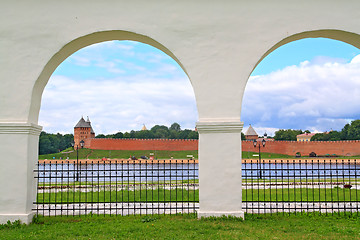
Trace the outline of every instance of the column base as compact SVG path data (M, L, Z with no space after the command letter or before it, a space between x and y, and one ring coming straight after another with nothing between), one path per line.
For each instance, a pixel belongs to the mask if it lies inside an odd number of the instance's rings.
M30 212L32 213L24 214L0 214L0 224L6 224L8 221L13 222L19 219L22 224L24 223L27 224L31 223L33 218L35 214L35 212Z
M229 212L206 212L198 210L197 214L198 218L200 218L205 217L203 218L212 217L220 217L224 216L228 217L230 216L244 219L244 213L243 211Z

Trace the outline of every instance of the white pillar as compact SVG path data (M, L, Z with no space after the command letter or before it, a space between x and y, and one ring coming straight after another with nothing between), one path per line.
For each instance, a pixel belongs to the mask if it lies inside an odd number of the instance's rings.
M199 198L200 207L198 213L198 217L221 216L232 216L245 218L242 209L242 190L241 167L241 131L243 127L243 123L239 121L228 122L224 121L220 122L210 122L197 122L197 128L199 135Z
M41 132L41 127L37 125L29 123L0 123L0 208L0 224L6 223L9 219L12 222L19 219L22 223L30 223L34 214L32 211L33 203L36 197L36 188L37 182L34 178L34 170L38 157L38 147L39 135Z

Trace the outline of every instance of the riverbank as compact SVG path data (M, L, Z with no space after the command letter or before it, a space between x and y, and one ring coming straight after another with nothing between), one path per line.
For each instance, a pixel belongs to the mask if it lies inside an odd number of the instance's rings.
M360 164L360 159L347 159L329 158L323 157L325 158L300 158L286 159L282 158L266 159L261 159L261 163L280 164L282 163L285 164L289 163L294 164L345 164ZM257 163L260 161L257 159L242 159L242 163Z
M105 159L107 160L99 159L79 159L79 164L191 164L198 163L198 160L192 159L194 160L186 159L161 159L157 160L141 159L136 160L124 159ZM45 159L47 160L39 160L40 165L41 164L73 164L77 162L77 160L75 159L63 160L49 160Z

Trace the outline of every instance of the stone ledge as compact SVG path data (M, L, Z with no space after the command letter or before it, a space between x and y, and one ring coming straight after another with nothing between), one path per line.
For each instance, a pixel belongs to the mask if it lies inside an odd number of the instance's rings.
M198 132L202 134L203 133L239 133L242 131L244 123L240 121L233 122L229 122L223 121L225 122L197 122L196 125Z
M229 216L236 217L244 219L244 211L240 211L228 212L224 211L219 212L217 211L213 212L209 211L204 211L198 210L197 214L198 218L206 217L204 218L211 217L220 217L224 216L229 217Z
M0 123L0 134L26 134L35 135L39 136L42 130L42 127L38 125L31 123Z
M35 214L35 212L31 212L27 214L0 214L0 224L6 224L8 221L13 222L17 220L20 220L21 223L29 224L31 223L33 218Z

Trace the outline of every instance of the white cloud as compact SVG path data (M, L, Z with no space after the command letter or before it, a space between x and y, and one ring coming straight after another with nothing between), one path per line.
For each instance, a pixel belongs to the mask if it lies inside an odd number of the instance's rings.
M117 66L116 61L109 61L99 60L95 65L95 66L100 67L106 69L106 71L113 73L119 73L119 74L127 72L122 69L121 69Z
M314 131L325 131L330 129L339 130L351 119L360 118L360 55L355 57L351 63L335 62L322 62L322 64L316 64L306 61L297 66L290 66L278 71L265 75L250 77L244 96L242 115L245 124L249 123L255 126L269 126L277 128L310 129Z
M86 67L91 65L91 59L89 58L78 56L72 56L71 58L73 61L75 65L82 66L86 66Z
M90 80L77 81L63 76L53 76L43 94L40 116L40 124L44 124L44 130L50 132L72 132L74 126L82 115L89 116L93 124L96 133L112 133L120 131L140 130L143 123L149 128L156 124L162 124L170 126L173 122L177 122L184 128L194 128L197 117L197 111L193 91L190 83L187 78L172 79L159 79L130 77L113 79L100 81Z

